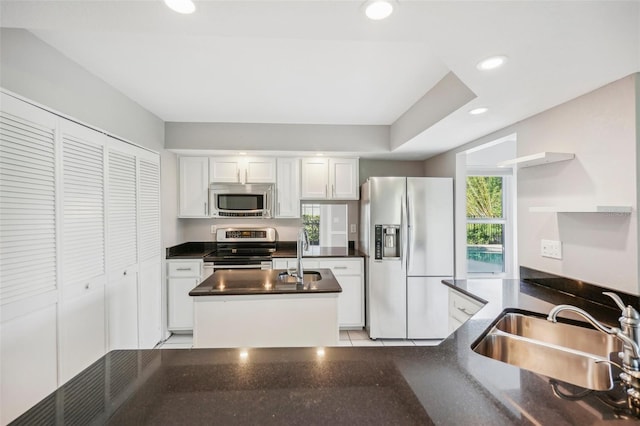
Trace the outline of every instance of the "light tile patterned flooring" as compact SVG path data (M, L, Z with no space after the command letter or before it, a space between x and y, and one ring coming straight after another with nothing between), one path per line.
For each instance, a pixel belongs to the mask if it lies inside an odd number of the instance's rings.
M363 330L341 330L339 340L338 346L342 346L346 347L351 346L355 347L370 346L437 346L441 341L436 339L424 340L383 339L371 340L368 336L367 332ZM192 348L193 336L190 334L172 334L167 340L159 345L158 348L167 349L175 349Z

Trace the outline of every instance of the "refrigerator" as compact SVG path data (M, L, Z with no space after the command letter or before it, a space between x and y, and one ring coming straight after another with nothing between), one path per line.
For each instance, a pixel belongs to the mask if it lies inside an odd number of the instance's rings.
M360 246L366 256L366 326L371 338L438 339L448 337L448 287L440 282L453 277L454 265L454 239L453 178L391 177L370 177L361 187L360 216Z

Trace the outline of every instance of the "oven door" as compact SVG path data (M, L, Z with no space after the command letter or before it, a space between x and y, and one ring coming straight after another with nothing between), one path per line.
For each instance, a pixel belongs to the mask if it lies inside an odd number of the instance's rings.
M272 268L272 261L246 262L242 263L236 262L220 261L222 262L213 262L213 271L221 270L242 269L268 270Z

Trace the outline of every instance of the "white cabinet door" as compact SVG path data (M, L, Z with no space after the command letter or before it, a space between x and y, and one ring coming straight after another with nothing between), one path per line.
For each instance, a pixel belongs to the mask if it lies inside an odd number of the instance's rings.
M347 275L343 276L335 276L342 289L342 293L340 293L338 300L338 322L340 327L362 327L364 324L364 306L362 276L352 276Z
M0 103L1 110L0 117L0 204L2 208L2 225L0 231L0 303L4 304L36 296L57 290L57 249L58 241L56 235L57 214L56 209L56 155L55 136L57 125L55 116L5 94L1 94ZM38 247L36 258L33 247Z
M246 157L241 163L244 170L244 179L240 178L243 183L276 183L276 159L272 157Z
M329 161L330 199L358 200L358 159L351 159L331 158Z
M161 308L162 304L161 297L162 280L161 271L161 260L159 256L142 262L140 266L139 283L139 307L138 305L139 316L138 320L139 326L139 349L152 349L162 338L162 313Z
M277 158L277 178L276 189L277 195L276 218L300 218L300 158Z
M249 157L239 156L237 157L211 157L209 161L210 175L210 182L233 183L276 183L276 159L272 157L265 157L255 156Z
M107 286L108 322L108 332L109 350L120 349L137 349L139 344L138 327L138 275L135 267L127 270L123 271L119 277L110 279Z
M179 217L183 217L200 218L209 216L208 200L209 170L209 157L179 157Z
M137 277L138 273L137 180L136 156L130 151L119 151L117 146L113 146L108 149L107 210L107 267L109 279L107 293L109 349L133 349L138 347L138 287Z
M241 183L242 159L238 157L209 157L209 181L212 182Z
M329 183L328 178L328 160L324 158L303 158L301 168L301 199L325 199L329 197L328 188Z
M446 338L449 334L449 287L440 282L448 277L407 277L407 337L410 339L439 339Z
M8 321L3 321L0 327L0 388L0 424L7 424L55 390L57 386L56 322L56 305L50 305L44 308L36 310ZM4 304L3 309L3 318L7 308Z
M60 311L60 384L64 383L90 365L106 353L105 292L105 277L103 276L85 282L80 282L75 285L65 285L65 299L61 304Z
M170 301L168 316L169 329L174 330L193 330L193 298L188 293L199 284L200 278L170 278L168 281L168 297Z

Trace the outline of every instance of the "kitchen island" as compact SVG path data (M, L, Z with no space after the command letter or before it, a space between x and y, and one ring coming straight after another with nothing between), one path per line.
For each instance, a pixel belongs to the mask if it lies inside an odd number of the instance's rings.
M194 323L193 344L195 348L238 348L257 347L336 346L339 338L338 315L338 295L342 290L330 269L319 269L315 271L305 271L304 283L297 284L294 277L288 274L286 270L236 270L220 270L204 281L188 294L194 297Z
M328 347L322 348L182 349L112 351L39 403L17 420L15 424L31 424L58 419L82 419L85 424L149 425L163 424L419 424L468 425L581 425L638 424L637 419L625 418L626 413L610 408L605 401L618 391L590 393L575 401L561 399L553 395L549 378L474 353L470 346L505 308L516 308L545 313L554 305L568 303L585 309L602 321L615 325L619 309L604 306L605 299L593 301L571 295L563 281L549 277L556 289L541 285L538 279L447 281L449 286L488 302L479 312L439 345L434 347ZM599 296L599 289L590 294L585 283L579 283L581 296L588 295L591 300ZM581 389L561 384L562 391L578 393ZM637 305L637 298L625 302Z

